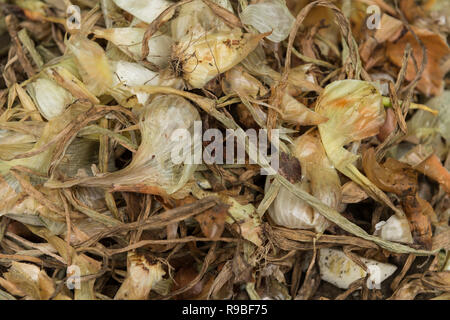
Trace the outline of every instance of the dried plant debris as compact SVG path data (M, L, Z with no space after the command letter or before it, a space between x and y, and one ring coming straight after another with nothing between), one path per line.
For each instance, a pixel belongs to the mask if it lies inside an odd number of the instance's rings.
M449 0L394 0L360 1L330 0L138 0L34 1L0 0L0 300L50 300L271 299L284 300L327 299L348 300L450 299L450 95Z

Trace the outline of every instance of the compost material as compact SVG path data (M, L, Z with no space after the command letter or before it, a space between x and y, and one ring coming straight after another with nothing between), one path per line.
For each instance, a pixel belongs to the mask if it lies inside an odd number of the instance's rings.
M0 0L0 300L155 300L170 299L223 300L450 300L450 82L447 74L450 69L450 1L444 0L71 0Z

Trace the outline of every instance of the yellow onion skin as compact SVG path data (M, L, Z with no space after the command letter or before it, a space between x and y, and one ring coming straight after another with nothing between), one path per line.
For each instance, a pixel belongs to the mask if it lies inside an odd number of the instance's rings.
M380 92L375 85L367 81L353 80L334 81L326 87L318 99L315 110L318 113L328 118L329 120L318 125L319 130L323 145L329 158L333 164L335 168L362 187L367 194L378 201L385 204L400 216L405 214L393 204L389 197L357 169L356 162L359 157L357 154L347 150L344 146L352 142L358 142L364 139L377 135L385 122L386 116L383 103L383 98Z
M174 48L172 65L176 72L180 72L187 83L193 88L203 88L207 83L218 75L229 70L239 63L252 51L256 48L259 42L265 35L257 35L244 33L239 29L235 29L229 32L220 32L204 35L194 40L191 35L185 36Z
M68 44L68 48L75 57L79 71L86 86L90 92L96 96L99 96L103 94L111 87L113 80L113 76L108 59L102 47L97 43L93 41L77 35L76 37L71 38Z
M319 131L327 151L334 151L351 142L361 140L378 134L380 127L385 123L385 111L383 106L381 93L374 85L366 81L354 80L343 80L341 81L336 81L327 86L319 97L315 108L316 112L328 118L329 120L319 125ZM329 153L330 159L335 158Z

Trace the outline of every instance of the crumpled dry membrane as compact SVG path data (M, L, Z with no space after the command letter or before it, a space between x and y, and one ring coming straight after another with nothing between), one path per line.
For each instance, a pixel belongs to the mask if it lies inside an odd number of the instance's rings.
M178 44L174 47L175 67L179 68L184 79L194 88L203 88L207 82L211 80L219 74L227 71L242 61L249 53L255 49L265 34L260 35L256 34L243 33L240 29L236 29L226 32L219 32L200 36L193 42L191 35L187 35L180 40Z
M118 187L122 190L139 191L144 193L171 194L180 189L191 177L196 167L191 158L181 158L176 165L172 160L172 150L181 150L193 147L194 122L200 119L197 109L183 98L171 95L159 95L143 109L140 124L142 141L130 164L122 170L94 177L81 178L61 183L55 181L46 183L46 187L64 187L78 185L93 187ZM184 129L190 134L174 138L173 133ZM192 157L194 151L181 153L181 156ZM192 164L184 164L190 162Z
M160 262L150 263L145 256L139 255L131 252L128 256L128 272L126 278L117 292L114 298L116 300L146 300L152 288L161 280L165 273Z
M243 23L252 26L261 33L270 32L272 33L266 38L274 42L281 42L287 38L295 21L295 19L290 12L286 5L280 1L276 0L265 0L254 4L251 4L244 9L241 14L240 17Z

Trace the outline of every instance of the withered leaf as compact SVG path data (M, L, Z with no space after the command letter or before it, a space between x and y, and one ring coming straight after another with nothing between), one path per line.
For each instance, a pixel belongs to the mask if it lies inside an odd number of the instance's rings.
M414 27L412 29L423 43L426 48L428 61L421 78L416 87L423 93L428 96L441 94L443 90L443 78L447 70L443 70L443 61L450 53L450 49L445 40L439 35L428 30ZM387 43L387 55L392 62L399 67L402 67L403 53L408 42L413 48L413 54L419 67L423 63L422 50L421 46L410 32L408 32L396 42ZM406 76L407 81L412 81L416 75L416 71L412 57L408 61Z
M210 274L206 274L203 278L190 289L176 296L176 298L184 300L189 299L204 299L212 284L214 279ZM172 289L174 291L179 290L183 288L193 281L198 275L198 272L193 266L181 268L176 274L174 278L174 285Z
M279 162L280 160L280 166L279 171L281 175L282 175L292 183L300 182L301 178L301 167L299 162L297 158L293 156L287 154L283 152L281 152Z
M228 214L228 210L229 206L224 204L219 204L208 210L196 216L195 218L200 225L202 231L205 236L211 239L216 239L220 237L224 231L225 223Z
M364 152L362 161L364 170L368 178L381 189L384 191L394 193L400 196L415 194L417 190L417 173L409 166L394 159L390 158L382 165L378 164L375 157L375 150L372 147Z
M415 241L428 249L431 249L432 240L431 217L435 214L429 203L418 196L418 174L408 165L391 158L381 165L376 162L374 149L370 148L363 155L363 166L368 178L381 189L387 192L392 192L400 197L401 203L409 222L412 235Z

